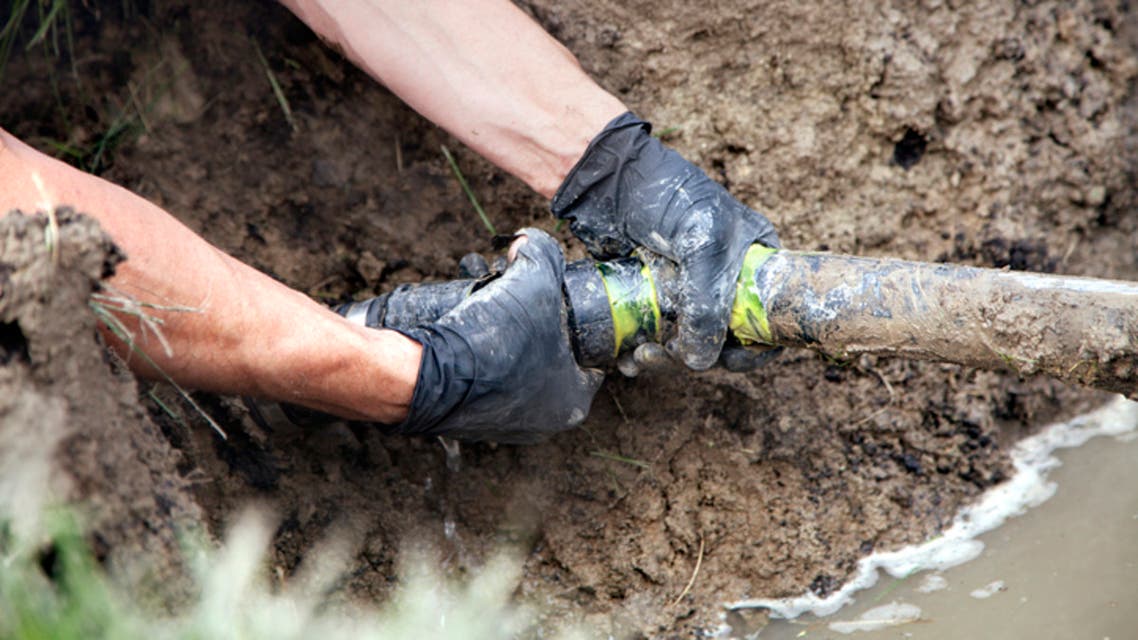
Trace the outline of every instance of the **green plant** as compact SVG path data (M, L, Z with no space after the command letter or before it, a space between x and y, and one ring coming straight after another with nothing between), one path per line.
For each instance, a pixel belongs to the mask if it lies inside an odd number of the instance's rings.
M128 83L121 97L109 94L92 96L76 66L74 47L72 8L67 0L16 0L0 32L0 82L3 78L12 53L18 49L28 53L37 48L43 51L48 60L45 70L37 76L48 82L56 104L57 130L65 133L54 137L40 137L37 142L54 150L55 154L80 169L98 175L109 167L111 156L116 149L149 128L146 121L146 113L174 82L163 61L146 72L142 85L151 89L154 97L149 104L140 103L134 84ZM96 114L96 122L76 130L73 117L82 110ZM61 58L70 60L72 83L68 85L62 82L56 61ZM134 14L132 2L123 2L123 16ZM37 16L34 21L28 18L34 5ZM26 44L16 47L26 37ZM77 135L81 130L92 133Z
M292 131L297 131L298 127L293 115L290 105L273 71L255 39L251 39L256 54L259 61L262 66L270 85L276 100L282 111Z
M219 548L199 540L187 542L186 551L198 595L169 614L146 609L135 595L103 571L91 554L78 521L70 510L57 510L46 520L45 537L17 538L7 526L0 547L0 637L32 640L47 639L114 638L119 639L168 638L178 640L284 640L301 638L383 640L426 637L447 640L499 640L550 635L547 629L539 629L533 609L515 603L513 595L520 579L521 561L516 554L503 554L491 559L465 583L444 578L427 553L408 553L395 594L382 608L360 603L333 604L329 597L339 573L334 560L318 552L308 555L297 576L274 588L268 581L264 556L272 531L267 518L251 512L239 519ZM571 631L553 635L563 638L575 637Z
M602 450L590 451L590 456L631 465L643 469L650 469L651 465L647 462L641 460L623 456Z
M57 58L74 50L72 15L67 0L40 0L34 3L30 0L15 0L12 4L7 20L0 30L0 82L4 77L4 73L24 24L29 8L34 5L37 10L36 30L23 48L26 52L39 45L43 45L51 55ZM61 35L66 44L66 50L60 43Z
M94 175L99 175L109 167L108 159L114 150L144 130L139 112L120 108L116 108L108 126L92 143L85 145L77 145L50 138L41 138L42 142L53 149L58 157L62 157L76 167Z
M47 542L36 545L33 540L14 538L12 533L4 542L2 561L6 571L0 572L0 635L6 638L17 638L30 640L63 638L124 637L131 635L132 620L124 614L121 600L103 577L83 537L82 531L74 514L66 510L51 510L43 518Z
M485 226L492 236L497 235L497 231L480 204L460 169L454 157L450 151L445 145L440 147L452 171L469 200Z
M161 330L162 319L152 314L150 310L186 313L201 312L193 307L158 305L139 301L104 284L107 291L93 294L90 299L89 305L98 320L130 349L131 354L139 356L168 383L177 391L180 395L223 439L227 439L227 434L215 420L197 404L193 397L175 381L144 351L138 345L139 335L124 322L124 317L133 319L138 327L137 332L144 336L154 336L168 356L173 355L173 351Z

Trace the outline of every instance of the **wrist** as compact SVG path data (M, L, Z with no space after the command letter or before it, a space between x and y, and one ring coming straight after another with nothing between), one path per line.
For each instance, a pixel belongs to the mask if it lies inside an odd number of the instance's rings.
M591 142L610 122L627 112L627 108L620 101L596 87L598 93L581 109L550 117L550 125L542 128L534 142L548 159L530 176L521 175L522 167L510 171L521 177L537 192L547 198L553 198L557 191L571 171L583 157ZM509 163L510 159L504 159L502 164Z
M254 364L248 368L250 379L262 381L259 396L303 406L348 419L393 424L404 420L411 404L423 350L419 343L394 331L374 329L353 325L333 312L313 302L311 311L302 322L294 315L287 324L290 328L280 327L263 335L272 341L261 346L253 356Z
M395 424L403 421L407 416L412 402L421 364L423 348L421 344L396 331L352 327L364 335L369 346L358 355L364 360L362 367L367 373L357 381L358 387L349 386L347 399L348 410L359 415L360 419L388 424Z

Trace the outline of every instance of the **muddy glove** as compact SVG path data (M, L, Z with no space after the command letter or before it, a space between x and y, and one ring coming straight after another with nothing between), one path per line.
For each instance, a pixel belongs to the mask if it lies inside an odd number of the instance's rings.
M529 240L518 249L516 259L501 276L485 285L435 323L403 332L423 345L422 361L407 419L391 429L406 434L442 435L465 440L492 440L500 442L530 442L580 424L588 413L591 401L603 378L601 372L579 369L574 359L568 335L566 310L562 290L565 262L557 242L539 229L524 229Z
M774 247L780 246L773 225L764 217L746 207L699 169L650 135L650 125L628 112L609 123L593 140L554 196L551 208L556 217L569 220L571 229L596 259L626 256L639 245L675 261L680 267L680 299L677 337L666 346L669 354L692 369L705 370L717 362L724 344L737 281L746 251L755 242ZM748 368L759 361L733 351L740 360L725 363L733 369Z

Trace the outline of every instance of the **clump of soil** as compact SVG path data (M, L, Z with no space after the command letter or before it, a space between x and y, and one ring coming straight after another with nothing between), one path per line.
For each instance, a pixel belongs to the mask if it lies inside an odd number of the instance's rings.
M686 635L718 624L723 600L833 591L864 554L926 539L948 524L958 508L1008 474L1005 446L1043 422L1098 399L1049 381L884 358L831 363L807 352L790 352L753 375L712 373L606 381L585 427L535 447L464 446L461 471L450 471L440 445L349 426L264 430L236 400L199 394L198 400L231 437L224 442L190 410L178 421L151 406L161 436L133 409L130 428L166 448L155 485L186 485L213 530L249 501L271 504L281 516L272 558L286 575L328 531L348 529L363 540L345 591L360 598L382 597L392 586L397 549L409 536L441 546L449 569L462 573L501 543L529 548L522 596L539 594L554 612L583 614L599 634ZM561 3L535 0L523 6L576 53L595 78L666 132L666 140L775 222L789 247L1137 279L1132 107L1133 51L1121 38L1126 14L1109 1L852 4L738 1L708 6L679 1ZM76 7L75 62L31 54L10 63L0 125L41 148L87 149L118 116L137 124L100 163L102 175L155 201L230 254L328 302L373 295L406 281L451 277L462 254L489 247L438 146L459 146L322 44L282 7L209 1L165 4L130 18ZM497 227L553 226L545 201L462 149L457 159ZM53 390L73 379L58 372L20 379L118 425L106 396L125 404L128 390L92 399ZM114 510L153 501L94 474L82 495ZM249 34L260 44L299 124L292 132L257 61ZM121 516L131 526L164 530L174 518L146 509ZM120 435L90 449L128 458L134 441ZM115 379L105 365L78 373L84 383ZM154 93L139 117L129 95L141 87ZM31 354L51 345L20 324ZM71 351L40 359L42 367L63 367ZM107 546L150 544L141 536L116 538ZM4 376L28 363L13 356L0 369ZM180 405L176 393L157 388L167 405ZM689 594L673 604L700 564ZM560 231L573 257L581 249ZM56 103L51 73L65 98Z
M51 222L46 215L29 216L13 211L0 218L0 460L0 500L6 517L15 517L10 526L29 528L42 506L62 502L76 502L93 529L92 549L101 561L146 593L169 598L184 596L186 586L181 569L178 534L192 530L203 515L177 466L181 459L141 407L134 378L119 372L98 340L91 296L123 257L95 222L62 208ZM151 555L159 561L140 564L138 558Z

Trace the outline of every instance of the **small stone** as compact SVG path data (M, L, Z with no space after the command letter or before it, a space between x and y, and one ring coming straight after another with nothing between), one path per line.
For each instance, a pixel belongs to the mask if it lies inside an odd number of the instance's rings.
M730 630L727 638L747 638L756 636L769 622L769 610L765 608L736 608L726 610L726 622Z
M356 265L356 269L366 282L373 284L379 282L387 265L386 261L381 260L369 251L364 250L358 258Z
M322 187L328 187L339 188L343 186L347 183L348 179L344 168L326 159L317 158L312 161L312 179L315 184Z
M1093 207L1101 206L1106 200L1107 192L1105 187L1101 185L1096 185L1089 188L1086 193L1084 198L1087 205Z

